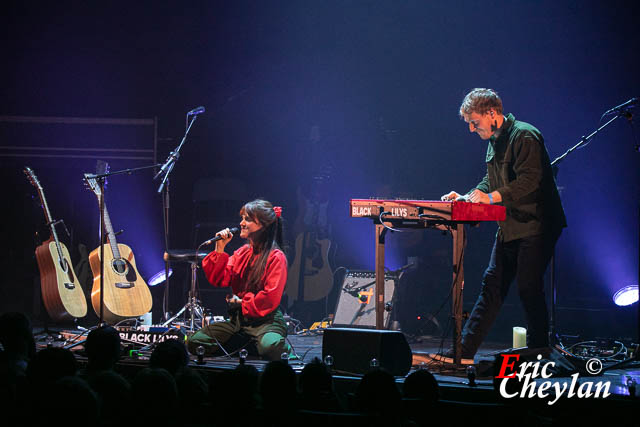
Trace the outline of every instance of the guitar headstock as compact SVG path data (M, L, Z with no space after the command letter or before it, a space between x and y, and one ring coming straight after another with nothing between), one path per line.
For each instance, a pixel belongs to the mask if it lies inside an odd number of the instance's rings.
M23 170L30 182L33 186L42 191L42 187L38 180L38 179L33 171L30 167L25 166L24 170Z
M94 192L94 193L98 198L101 196L102 192L101 188L96 177L98 175L108 173L109 167L108 163L100 160L97 160L96 173L94 174L85 173L84 176L85 183L87 186L87 188ZM106 187L107 181L105 178L104 184Z

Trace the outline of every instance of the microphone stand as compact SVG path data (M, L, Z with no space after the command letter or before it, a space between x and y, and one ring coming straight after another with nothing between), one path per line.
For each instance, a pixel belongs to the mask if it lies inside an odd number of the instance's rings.
M636 363L640 363L640 348L636 348L633 357L622 361L603 369L603 372L609 370L625 368L629 365ZM625 116L627 118L631 126L635 144L635 151L640 153L640 144L638 141L633 123L633 115L627 110ZM638 243L639 244L638 251L638 283L640 286L640 201L638 207L638 224L639 228ZM637 309L636 307L637 319L637 332L636 343L640 343L640 301L636 301Z
M176 149L171 151L167 159L153 178L154 181L163 175L163 178L157 192L163 194L163 212L164 230L165 252L169 252L169 217L170 205L169 176L179 158L181 149L185 143L188 134L199 113L195 114L188 112L186 118L193 117L186 127L185 133L180 143ZM169 321L170 314L168 310L169 302L169 278L170 262L168 258L165 262L165 290L163 300L163 320Z
M563 154L552 161L551 166L553 170L554 177L557 177L559 170L559 164L571 153L582 146L586 146L590 140L594 138L598 133L617 119L624 116L631 121L632 114L630 113L628 108L620 108L607 111L603 116L613 112L617 114L604 124L587 136L583 136L577 144L570 148ZM549 328L550 345L557 344L561 347L564 347L561 339L556 330L556 314L557 292L555 268L555 247L550 262L551 306ZM640 147L636 144L636 151ZM640 314L639 316L639 324L640 322Z
M551 164L552 167L556 167L560 163L570 154L576 149L583 145L585 145L603 129L617 119L623 116L630 114L627 110L618 111L617 115L601 126L589 135L587 136L582 136L580 142L572 147L563 154L555 159Z

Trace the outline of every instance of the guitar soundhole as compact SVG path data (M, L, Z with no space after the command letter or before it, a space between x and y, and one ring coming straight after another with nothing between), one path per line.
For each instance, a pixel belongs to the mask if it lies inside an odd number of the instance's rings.
M60 259L59 260L60 266L62 270L65 274L68 274L68 269L69 267L66 259L64 258Z
M127 263L122 259L114 259L112 263L112 266L114 270L117 274L124 275L127 271Z

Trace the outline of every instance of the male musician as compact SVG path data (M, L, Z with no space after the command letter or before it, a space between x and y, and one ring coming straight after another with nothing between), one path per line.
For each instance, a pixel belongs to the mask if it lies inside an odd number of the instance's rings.
M555 244L562 230L567 224L542 134L530 124L516 120L512 113L504 117L502 101L493 89L477 88L466 94L458 114L480 138L489 142L486 157L487 173L477 186L463 196L453 191L443 196L441 200L455 200L461 197L473 203L503 204L507 211L506 221L500 221L489 264L483 276L481 292L462 333L462 353L463 363L473 363L474 356L493 323L507 294L511 283L515 278L528 325L528 348L548 347L548 315L544 292L543 276L552 255ZM452 349L441 360L452 363Z

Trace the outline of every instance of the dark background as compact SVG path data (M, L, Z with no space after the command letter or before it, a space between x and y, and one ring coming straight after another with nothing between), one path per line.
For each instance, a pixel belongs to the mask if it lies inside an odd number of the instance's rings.
M1 20L3 65L0 70L0 115L111 118L158 118L158 161L162 161L183 137L186 111L203 104L206 108L193 127L171 179L170 247L189 248L209 235L194 236L194 201L207 195L193 189L201 178L239 179L248 191L230 199L246 200L259 195L281 205L290 224L297 218L297 188L307 189L317 170L330 170L330 214L333 268L366 269L373 268L373 227L369 221L348 218L348 199L374 196L436 199L448 190L467 191L483 176L486 145L457 116L463 95L476 86L497 89L507 111L541 129L551 158L555 158L597 128L604 111L639 94L637 3L632 1L538 1L520 2L484 1L352 1L30 2L5 3ZM628 120L618 119L586 146L563 161L558 178L569 225L556 249L560 331L595 336L636 336L629 310L613 310L610 295L623 286L638 283L638 245L639 155ZM64 218L74 238L62 237L77 258L79 242L91 249L97 247L97 205L92 194L82 188L82 172L93 171L96 158L35 158L4 148L2 158L3 197L1 310L38 311L34 232L44 221L33 189L22 175L21 168L29 163L41 178L54 218ZM133 247L141 274L146 278L163 268L162 202L150 172L111 178L107 198L115 228L125 230L119 240ZM18 127L2 122L2 147L38 144L79 147L134 147L152 140L153 131L107 127ZM390 236L386 265L393 270L405 264L409 254L448 258L450 241L436 232ZM465 308L473 304L491 247L496 225L486 224L470 232L466 260ZM509 340L511 326L523 324L514 288L493 334ZM170 303L173 310L185 303L186 266L175 266ZM113 159L112 170L151 163L146 161ZM417 299L431 298L418 289L433 288L437 272L422 279L430 286L416 286ZM154 310L161 305L162 285L154 289ZM225 188L211 188L212 193L224 193Z

